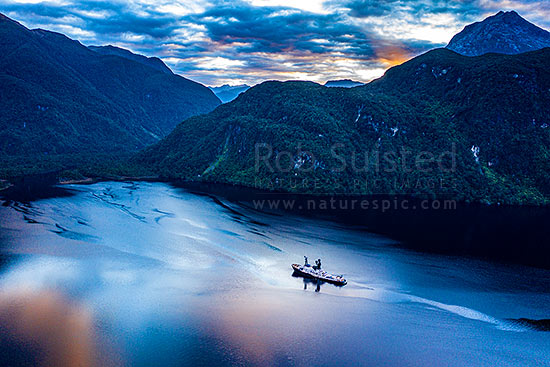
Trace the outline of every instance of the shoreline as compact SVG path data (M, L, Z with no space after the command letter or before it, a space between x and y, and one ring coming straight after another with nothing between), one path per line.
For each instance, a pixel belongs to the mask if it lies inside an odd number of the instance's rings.
M333 198L337 199L344 198L370 199L377 198L396 198L413 201L424 200L429 202L450 200L458 205L510 208L550 208L550 203L502 203L497 201L487 202L482 200L470 201L455 198L449 194L430 194L400 193L384 194L380 193L368 194L355 193L305 192L297 192L285 191L281 189L263 188L248 184L227 182L220 182L201 180L170 178L157 175L111 175L70 179L59 178L60 170L33 174L17 176L10 179L0 179L0 193L5 193L7 189L16 190L22 189L29 191L56 185L88 185L100 182L112 181L116 182L127 181L160 182L173 184L174 186L189 187L198 192L204 192L217 191L221 188L229 188L242 191L247 191L260 195L275 195L287 197L308 197L314 199Z
M550 207L528 206L488 205L481 203L457 203L456 208L449 210L412 208L406 209L392 207L387 210L377 209L342 209L310 210L306 207L308 200L320 202L329 197L310 196L302 194L275 193L228 184L208 184L196 182L180 182L176 184L172 182L174 186L182 188L192 193L210 196L222 206L226 206L220 198L256 211L281 215L289 213L351 226L359 230L382 235L399 242L399 246L415 251L470 257L511 264L519 264L550 269L550 229L547 225L550 214ZM268 201L283 202L288 199L295 204L292 208L279 207L275 209L267 207L257 208L254 203L258 201ZM336 200L354 200L358 197L333 195ZM423 200L398 196L397 200L417 202ZM396 196L387 196L383 201ZM233 211L230 206L226 210Z
M32 185L19 189L4 190L0 192L4 199L28 202L38 199L74 195L68 185L89 185L99 182L115 182L136 181L166 183L194 194L207 196L231 213L239 212L228 203L234 203L250 210L275 215L293 214L349 226L361 231L382 235L399 242L398 246L415 251L479 258L498 262L520 264L550 269L550 228L547 224L550 213L550 207L491 205L477 203L457 203L456 207L450 210L391 207L368 208L309 208L307 203L313 201L316 206L329 200L358 200L362 198L341 195L321 196L272 192L239 185L220 183L193 182L181 180L169 180L154 176L121 176L59 181L52 186ZM391 196L374 198L363 196L363 200L387 200L392 203L403 201L418 202L422 200L408 197ZM290 202L293 206L285 207L284 202ZM271 203L283 203L274 207ZM263 203L259 208L258 202Z
M156 182L168 182L157 176L118 176L116 177L98 177L94 178L88 177L83 179L67 180L61 180L57 182L57 185L89 185L94 184L100 182L106 182L110 181L117 182L131 181Z

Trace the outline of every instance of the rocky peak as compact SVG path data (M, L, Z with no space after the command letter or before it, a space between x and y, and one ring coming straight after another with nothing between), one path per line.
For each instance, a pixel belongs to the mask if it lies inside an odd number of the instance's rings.
M529 22L520 16L517 12L513 11L505 12L501 11L495 15L487 18L481 22L474 23L465 27L463 31L454 36L448 45L447 48L464 55L469 56L476 56L488 53L517 54L525 52L533 51L547 47L550 47L550 32L547 31Z

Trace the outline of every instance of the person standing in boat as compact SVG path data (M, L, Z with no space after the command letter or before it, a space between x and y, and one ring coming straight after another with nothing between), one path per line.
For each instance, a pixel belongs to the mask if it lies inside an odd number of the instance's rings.
M314 269L319 270L321 269L321 259L317 259L315 262L316 266L315 265Z
M308 262L308 257L306 256L304 256L305 261L304 266L309 267L310 265Z

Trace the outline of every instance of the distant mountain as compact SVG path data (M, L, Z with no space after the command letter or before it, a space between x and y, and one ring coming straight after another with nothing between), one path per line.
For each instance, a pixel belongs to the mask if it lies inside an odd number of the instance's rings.
M540 28L524 19L516 11L502 12L490 17L482 21L466 26L463 31L454 36L448 45L447 48L463 55L472 56L482 55L488 53L515 54L537 50L550 46L550 32Z
M209 87L224 104L231 101L238 97L242 93L249 89L251 87L245 84L241 85L231 86L226 84L222 86L216 87Z
M384 193L453 198L464 201L524 204L541 204L550 202L550 48L518 55L490 54L474 58L463 56L446 49L436 49L391 69L380 79L361 87L348 89L328 88L309 82L266 82L252 88L230 104L224 104L208 114L191 118L183 122L167 137L138 156L135 162L150 167L164 177L196 181L231 183L266 189L311 193L366 194ZM420 169L415 165L420 157L422 163Z
M327 81L324 85L327 87L339 87L350 88L364 85L364 83L359 82L348 79L343 79L345 80L337 80Z
M209 112L221 102L206 86L173 74L164 68L161 61L136 55L124 50L115 48L89 48L61 34L40 29L30 30L5 16L0 14L0 156L42 156L62 154L135 151L157 141L170 132L180 122L191 116Z
M148 57L130 52L129 50L124 49L110 45L106 46L88 46L88 48L94 51L104 55L113 55L123 57L127 59L132 60L151 67L158 70L168 74L174 74L169 67L165 65L163 61L156 57Z

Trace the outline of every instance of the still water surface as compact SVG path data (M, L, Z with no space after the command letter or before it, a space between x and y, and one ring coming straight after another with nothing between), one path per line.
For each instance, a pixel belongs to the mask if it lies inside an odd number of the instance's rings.
M495 264L479 260L419 253L402 249L389 239L329 222L293 216L260 213L219 199L196 195L163 183L120 183L108 182L85 186L67 186L73 195L39 200L30 203L6 202L0 209L0 365L161 366L231 365L348 366L464 366L550 365L550 333L535 330L512 320L521 318L538 319L550 318L550 271L526 267ZM312 283L291 275L290 263L302 261L305 254L312 260L321 257L326 271L344 274L350 284L342 288Z

